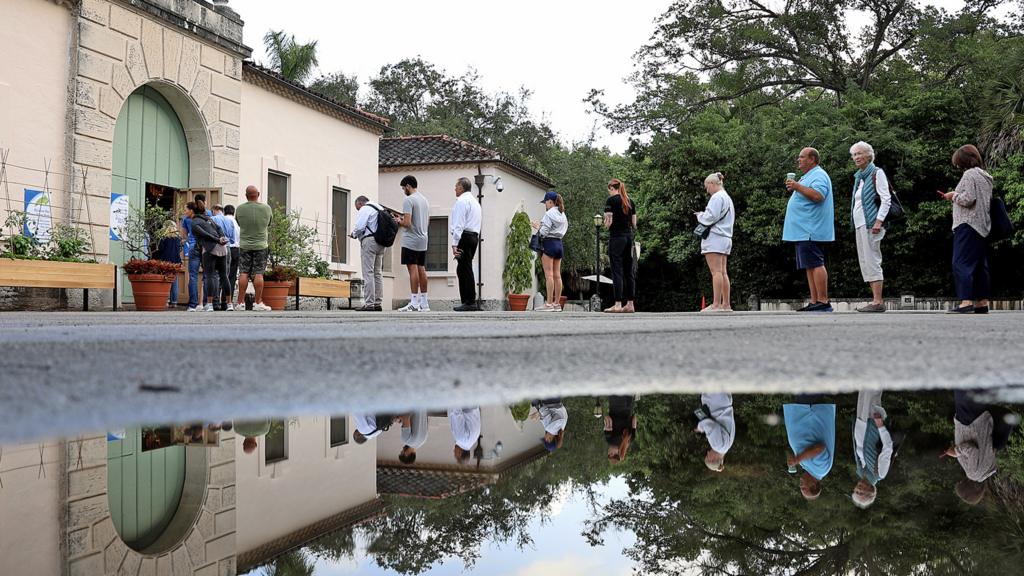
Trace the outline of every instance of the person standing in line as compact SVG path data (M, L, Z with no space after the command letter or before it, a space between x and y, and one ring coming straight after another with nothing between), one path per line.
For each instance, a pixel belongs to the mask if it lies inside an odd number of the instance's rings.
M798 166L803 174L799 181L794 180L792 175L788 175L784 186L792 193L788 203L784 223L783 242L794 242L797 268L806 272L810 293L810 303L797 311L804 312L833 312L828 295L828 274L825 265L825 243L834 242L834 211L831 179L825 170L820 167L820 155L816 149L808 147L802 149L798 158Z
M377 243L374 234L377 230L380 216L386 218L391 217L379 206L371 203L366 196L361 195L354 200L357 213L356 222L349 236L360 241L362 273L364 282L363 298L364 304L356 311L382 311L383 293L383 264L386 248Z
M857 309L859 313L882 313L886 311L883 296L883 283L881 242L886 233L885 222L891 206L891 195L889 181L883 170L874 166L875 153L871 144L861 141L854 144L850 149L851 156L857 168L854 177L851 214L856 241L859 262L863 280L870 285L873 302Z
M358 444L364 444L365 442L378 436L382 433L389 430L392 424L399 421L399 417L389 414L354 414L353 418L355 430L353 433L353 440Z
M534 401L533 406L537 410L530 415L532 419L539 419L544 427L545 433L541 440L544 447L550 453L562 447L568 418L568 413L560 397L552 399Z
M192 230L192 220L186 209L186 213L182 219L182 228L185 233L186 241L184 249L184 254L187 259L188 275L188 288L189 298L187 306L187 312L197 312L200 302L200 288L198 283L198 279L201 263L201 248L197 242Z
M805 469L799 480L801 494L809 501L815 500L820 496L822 488L821 482L830 471L833 464L836 434L836 405L832 403L821 403L821 395L802 395L796 397L795 402L783 405L784 418L788 440L791 450L786 454L790 472L794 474L798 471L798 467Z
M735 214L733 202L724 188L724 177L720 171L707 176L704 182L705 189L711 197L704 211L695 213L698 223L711 228L701 242L701 252L705 257L712 277L713 291L713 303L705 308L700 312L732 312L731 303L731 286L727 271L727 259L731 253Z
M464 464L468 462L474 448L481 436L481 411L479 407L470 408L451 408L447 412L454 441L453 455L457 463Z
M233 422L233 428L236 434L244 438L242 446L244 454L251 454L256 451L258 444L258 438L269 433L271 428L271 422L268 418L263 420L245 421L237 421Z
M232 225L233 234L228 235L229 241L228 245L229 251L228 276L228 283L230 291L227 300L228 301L227 310L232 312L234 299L234 290L237 282L240 263L240 230L235 215L235 207L229 204L224 207L224 216Z
M622 462L626 459L629 449L637 434L637 419L635 413L635 398L631 396L608 396L608 413L604 418L603 432L607 446L607 458L611 464L617 464Z
M417 191L418 182L414 176L408 175L403 178L400 184L406 197L403 203L403 216L399 224L405 231L402 236L401 247L401 264L407 267L410 280L410 302L399 310L400 312L419 311L429 311L428 294L428 279L426 271L426 262L428 243L429 204L425 197Z
M885 423L886 413L881 404L882 390L860 390L858 394L857 413L853 433L856 472L859 479L853 490L852 499L855 505L863 509L870 507L875 502L877 495L877 484L886 477L890 468L893 455L893 441Z
M996 451L1006 448L1015 426L1008 417L1009 411L999 406L983 404L974 400L973 395L978 391L970 390L959 390L954 393L955 410L954 423L955 442L940 457L955 457L967 477L956 484L955 492L966 504L975 505L981 502L987 491L987 480L996 474L998 461Z
M204 292L203 294L206 304L204 311L211 312L220 307L215 305L218 293L223 294L227 283L226 259L227 251L227 238L217 224L207 215L204 201L199 200L187 205L187 209L192 211L191 215L193 232L198 242L202 243L203 253Z
M545 276L547 292L547 298L545 306L538 311L544 312L561 311L560 301L562 294L562 280L560 268L562 259L564 254L563 239L568 230L568 222L564 212L564 198L553 191L548 191L541 202L545 205L546 211L541 221L531 223L532 227L537 230L542 242L542 266Z
M174 220L168 220L165 224L165 236L159 243L155 259L180 265L182 262L180 229ZM178 303L178 281L176 273L171 284L168 303L168 307L176 307Z
M399 417L401 424L401 436L404 444L398 458L401 463L408 465L412 465L416 459L416 450L422 446L426 442L428 434L428 415L426 410L418 410L403 415Z
M701 395L702 406L700 419L694 431L705 435L710 447L706 454L704 462L707 468L715 472L720 472L724 470L724 457L733 444L736 432L732 396L727 393L712 393Z
M603 311L611 313L635 313L634 305L636 273L634 258L634 234L637 223L635 205L629 197L625 186L619 179L612 179L607 186L608 193L604 213L604 227L609 231L608 250L613 283L615 305ZM598 270L598 281L600 275Z
M232 296L234 284L230 276L230 270L232 266L231 251L231 242L235 238L237 231L234 219L228 219L223 206L216 204L213 208L213 215L212 220L219 226L221 230L228 239L227 250L227 254L225 258L226 267L225 274L220 278L221 298L219 309L223 311L233 311Z
M457 273L461 304L453 308L455 312L480 311L477 303L475 280L472 264L479 244L479 234L481 229L482 217L480 204L471 192L472 184L468 178L462 177L455 184L455 194L457 199L452 209L450 231L453 255L457 262Z
M255 289L255 301L253 311L268 311L272 309L263 303L264 274L269 252L269 229L273 216L273 211L269 205L259 202L260 191L254 186L250 185L245 190L246 202L236 208L236 217L240 231L240 269L237 310L245 310L244 301L250 277L252 277Z
M952 263L955 286L960 303L951 313L966 313L987 314L989 310L990 282L987 253L988 249L988 237L991 232L992 223L990 209L992 198L993 178L985 169L984 161L978 149L972 145L963 145L952 156L952 164L964 172L954 192L937 192L946 200L952 202L953 254Z

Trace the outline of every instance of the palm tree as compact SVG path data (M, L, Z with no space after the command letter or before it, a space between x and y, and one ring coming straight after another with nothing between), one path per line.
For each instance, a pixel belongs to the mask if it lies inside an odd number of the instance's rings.
M316 53L317 41L315 40L305 44L296 43L294 35L286 35L283 30L269 30L264 38L264 42L271 67L285 78L291 81L304 84L318 65L318 61Z
M1003 68L1003 74L995 79L990 86L983 110L980 143L990 162L996 163L1002 159L1024 150L1024 52L1010 58L1009 64Z

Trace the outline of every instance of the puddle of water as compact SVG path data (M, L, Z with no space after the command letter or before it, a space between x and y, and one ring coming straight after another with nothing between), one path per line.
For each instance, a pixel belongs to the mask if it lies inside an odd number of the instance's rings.
M515 405L371 415L345 414L129 427L60 440L3 446L0 455L0 554L6 570L19 574L161 574L464 574L847 574L1016 573L1024 556L1024 438L1018 394L939 391L810 395L671 395L553 399Z

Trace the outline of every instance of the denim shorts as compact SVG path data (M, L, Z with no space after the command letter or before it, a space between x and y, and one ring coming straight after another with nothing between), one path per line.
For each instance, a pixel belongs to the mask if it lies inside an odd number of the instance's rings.
M824 266L825 262L825 254L823 244L815 241L800 241L796 243L796 266L798 270L812 269Z

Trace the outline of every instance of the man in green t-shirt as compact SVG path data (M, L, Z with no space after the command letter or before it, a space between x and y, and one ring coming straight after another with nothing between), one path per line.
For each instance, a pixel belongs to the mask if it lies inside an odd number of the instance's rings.
M234 310L243 310L245 294L248 286L249 277L252 276L255 289L255 303L252 310L267 311L272 308L263 304L262 296L265 272L269 250L269 229L273 212L269 205L259 202L260 191L251 185L246 188L245 195L247 201L236 208L235 217L240 229L240 254L238 304Z

